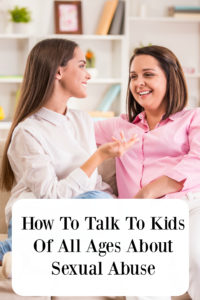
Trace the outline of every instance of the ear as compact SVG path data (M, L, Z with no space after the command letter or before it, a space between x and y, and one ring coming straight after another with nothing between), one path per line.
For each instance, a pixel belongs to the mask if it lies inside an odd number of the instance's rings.
M63 68L59 67L56 73L55 78L59 80L62 78L62 69Z

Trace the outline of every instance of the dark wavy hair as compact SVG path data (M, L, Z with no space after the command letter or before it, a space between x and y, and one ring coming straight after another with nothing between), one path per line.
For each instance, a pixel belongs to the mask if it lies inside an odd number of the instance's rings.
M14 182L14 175L8 159L7 153L11 140L12 134L16 126L23 120L37 111L43 106L52 94L53 92L55 76L59 66L67 66L68 61L72 59L74 55L74 51L78 44L73 41L62 39L47 39L41 41L34 46L29 55L27 61L21 89L19 101L7 139L4 150L0 180L0 188L10 191Z
M167 48L161 46L153 45L149 46L140 48L136 48L130 60L129 69L129 74L130 72L130 68L133 61L136 56L143 55L149 55L153 57L158 61L160 66L164 72L166 76L167 82L167 87L166 91L165 98L167 102L167 109L163 118L164 120L171 115L182 110L187 104L188 98L188 94L186 82L182 68L180 63L175 55L172 51ZM130 74L129 78L127 92L127 99L126 101L128 118L129 122L133 122L136 116L144 110L144 109L136 100L133 96L130 90Z

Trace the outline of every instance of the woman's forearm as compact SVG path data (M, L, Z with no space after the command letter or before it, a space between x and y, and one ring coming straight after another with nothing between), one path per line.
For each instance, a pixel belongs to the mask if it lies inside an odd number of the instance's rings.
M103 157L102 157L100 152L99 152L97 148L97 151L83 164L80 168L85 172L88 177L90 177L97 167L104 161Z
M123 134L121 136L121 140L119 140L113 137L113 142L108 143L100 146L96 151L80 168L86 173L88 177L90 177L94 171L103 161L108 159L111 158L122 156L137 140L137 135L134 135L130 140L126 141Z
M172 179L167 176L162 176L154 180L142 188L134 197L135 198L159 198L165 195L170 193L174 193L180 191L183 187L184 181L178 182L176 180Z

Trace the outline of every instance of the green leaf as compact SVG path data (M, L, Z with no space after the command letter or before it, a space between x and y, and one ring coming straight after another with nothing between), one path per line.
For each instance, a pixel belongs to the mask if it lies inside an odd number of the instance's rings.
M11 17L11 21L14 22L18 23L20 22L27 23L31 21L31 11L27 10L29 9L25 7L21 7L21 8L17 6L16 5L13 9L8 11L9 12Z

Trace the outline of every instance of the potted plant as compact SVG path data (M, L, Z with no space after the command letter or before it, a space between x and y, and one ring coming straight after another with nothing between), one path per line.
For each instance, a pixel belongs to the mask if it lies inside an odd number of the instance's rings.
M96 60L94 52L92 50L88 49L85 56L86 56L86 66L87 70L90 74L92 77L96 77L98 75L98 71L95 67Z
M26 33L29 31L29 27L28 24L30 23L31 19L31 13L28 8L24 7L21 7L15 6L13 9L8 11L11 17L11 19L13 26L13 32L16 33Z

